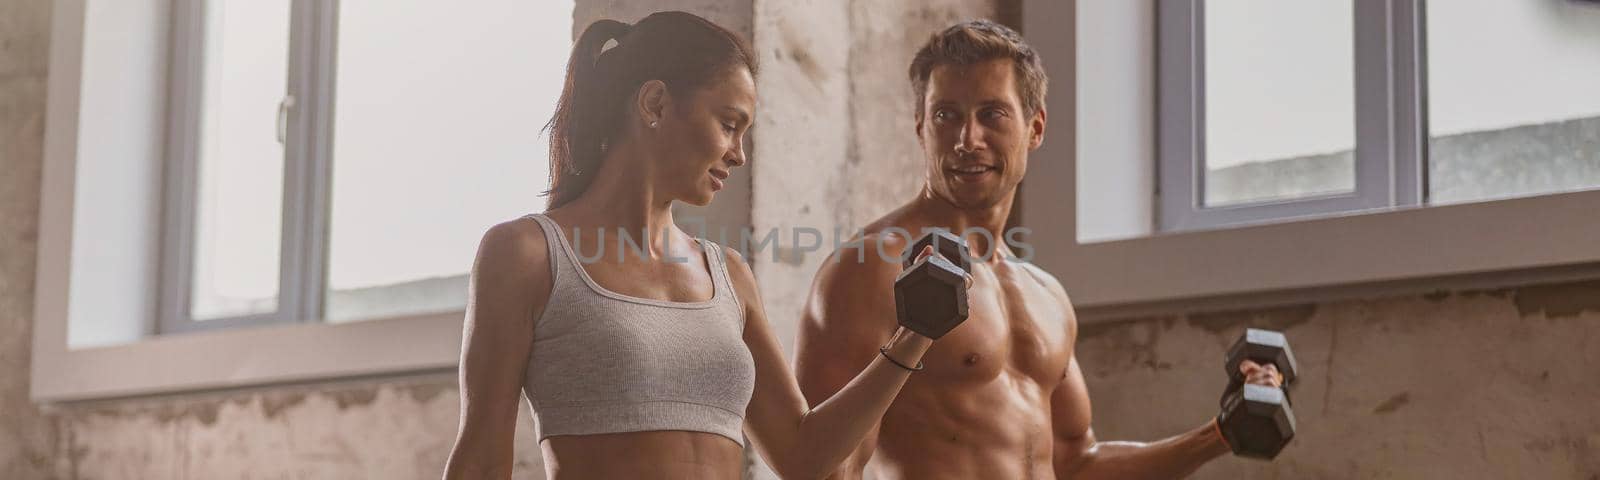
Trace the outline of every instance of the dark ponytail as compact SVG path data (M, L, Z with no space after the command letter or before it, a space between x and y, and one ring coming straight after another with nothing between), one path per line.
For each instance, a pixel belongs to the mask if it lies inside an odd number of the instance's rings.
M656 12L632 26L613 20L599 20L589 25L578 38L569 59L565 85L553 117L545 127L550 137L550 184L548 208L553 209L579 197L591 183L600 166L606 147L619 143L629 102L644 83L651 80L661 80L673 96L684 96L710 82L727 67L741 66L756 74L755 59L746 42L734 33L698 16L683 12ZM610 49L603 49L612 39L618 44Z

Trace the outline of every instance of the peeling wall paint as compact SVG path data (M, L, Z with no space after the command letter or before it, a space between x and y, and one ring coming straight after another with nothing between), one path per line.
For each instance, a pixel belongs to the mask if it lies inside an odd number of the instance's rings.
M1181 315L1085 326L1077 350L1094 402L1096 435L1103 440L1154 440L1199 426L1213 416L1225 382L1221 365L1225 349L1247 327L1282 329L1290 337L1302 374L1292 391L1299 430L1295 442L1273 463L1225 458L1204 467L1194 478L1559 478L1592 479L1600 475L1600 367L1600 310L1591 306L1600 293L1600 282L1576 282L1489 291L1448 292L1393 298L1364 299L1215 314Z
M56 429L67 455L65 468L68 478L439 478L456 433L459 405L453 375L444 374L411 378L280 387L247 391L198 394L54 406L46 415L56 418ZM518 420L520 441L516 453L517 478L540 478L543 469L538 447L532 441L532 420L524 404Z
M1540 313L1550 318L1561 318L1577 316L1586 313L1600 313L1600 280L1557 285L1525 287L1515 293L1513 301L1522 315L1527 316Z

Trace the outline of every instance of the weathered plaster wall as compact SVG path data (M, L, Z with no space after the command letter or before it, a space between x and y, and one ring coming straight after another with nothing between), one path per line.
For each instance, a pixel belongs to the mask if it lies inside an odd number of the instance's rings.
M1102 439L1154 439L1200 425L1216 413L1216 402L1225 384L1220 366L1224 349L1248 326L1285 330L1304 374L1292 391L1299 428L1295 442L1273 463L1225 458L1203 468L1195 478L1329 479L1600 478L1600 307L1600 280L1498 290L1448 293L1298 305L1233 312L1167 316L1084 327L1078 351L1094 401L1096 433Z
M46 412L55 420L62 456L56 473L61 479L183 478L327 478L418 479L439 478L456 432L459 405L453 375L441 374L411 378L347 382L90 403L56 407ZM541 478L543 469L537 445L525 440L516 449L516 478ZM532 438L532 423L525 404L518 420L518 438Z
M42 157L51 1L43 0L14 0L0 3L0 478L41 478L49 475L60 456L51 419L42 416L28 398L34 280L40 169Z

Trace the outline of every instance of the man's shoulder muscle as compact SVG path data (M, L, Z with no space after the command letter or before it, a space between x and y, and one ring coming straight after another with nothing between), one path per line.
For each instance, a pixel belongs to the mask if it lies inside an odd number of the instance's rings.
M1021 261L1014 261L1013 263L1029 273L1034 280L1057 296L1065 303L1070 303L1069 298L1063 286L1056 277L1035 264L1031 262Z

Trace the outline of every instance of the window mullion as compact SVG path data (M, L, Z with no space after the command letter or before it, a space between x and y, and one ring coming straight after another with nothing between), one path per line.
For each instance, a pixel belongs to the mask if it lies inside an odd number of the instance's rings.
M337 25L339 2L335 0L300 0L308 9L306 32L310 38L306 65L304 115L306 125L303 149L306 174L303 184L305 202L302 220L302 273L299 288L302 301L298 306L300 319L325 321L324 309L327 280L329 215L331 211L331 165L333 134L333 103L336 93Z
M1203 160L1200 139L1204 138L1202 72L1204 45L1202 0L1169 0L1156 3L1157 25L1157 92L1158 118L1156 223L1163 232L1185 228L1201 205Z
M309 177L307 140L310 132L307 113L310 95L314 94L314 86L310 81L314 44L314 1L296 0L291 3L288 84L286 100L289 106L280 113L287 116L278 120L287 126L287 134L283 139L285 160L280 279L279 280L280 303L275 318L283 322L295 322L308 320L303 314L305 301L304 288L306 273L306 213L309 209L307 195Z
M1390 207L1396 205L1396 142L1397 104L1395 94L1395 45L1393 13L1390 0L1355 0L1353 4L1354 36L1356 160L1356 194L1368 207Z
M193 279L195 220L197 205L199 150L201 140L200 121L203 92L203 61L206 42L204 27L204 0L177 0L172 3L167 97L168 119L164 161L161 253L155 321L146 332L154 334L184 330L192 321L190 310Z
M1426 69L1424 0L1392 0L1393 83L1394 87L1394 186L1396 206L1420 206L1427 200L1427 156L1429 137L1426 120Z

